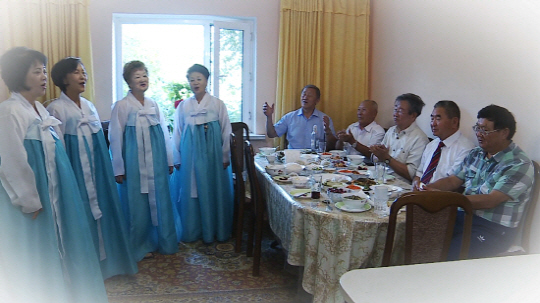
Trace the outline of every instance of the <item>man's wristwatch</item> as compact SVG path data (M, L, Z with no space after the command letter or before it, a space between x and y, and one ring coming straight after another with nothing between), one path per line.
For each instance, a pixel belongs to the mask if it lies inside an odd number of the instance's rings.
M384 162L385 164L389 165L391 160L391 158L387 158L389 159L385 159Z

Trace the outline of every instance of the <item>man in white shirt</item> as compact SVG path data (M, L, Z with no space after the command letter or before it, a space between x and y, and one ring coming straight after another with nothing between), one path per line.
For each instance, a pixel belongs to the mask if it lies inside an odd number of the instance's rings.
M396 125L392 127L387 131L381 145L377 144L370 146L370 151L376 156L378 161L383 161L399 175L411 182L415 175L420 162L425 147L429 141L425 133L416 124L416 119L421 113L422 109L425 104L419 96L411 93L407 93L396 97L393 117Z
M420 165L413 180L413 190L420 190L421 184L428 184L449 176L453 174L456 168L462 163L464 158L474 146L473 142L466 137L459 131L460 121L460 110L457 104L452 101L444 100L436 103L431 115L431 128L433 133L437 138L430 142L426 147L422 156Z
M363 154L368 160L371 156L371 152L369 150L369 146L380 143L383 140L385 133L384 129L374 121L378 112L378 104L372 100L365 100L358 106L357 113L358 122L353 123L345 130L338 131L335 138L329 131L326 135L329 146L334 149L334 143L336 149L346 149L349 154Z

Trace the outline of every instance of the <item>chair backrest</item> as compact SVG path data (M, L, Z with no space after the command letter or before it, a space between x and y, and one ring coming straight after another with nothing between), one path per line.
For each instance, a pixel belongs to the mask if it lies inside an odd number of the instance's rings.
M522 248L528 253L530 248L530 238L532 226L532 219L534 215L537 206L537 202L540 197L540 165L536 161L532 161L534 166L534 179L533 190L530 201L526 207L526 210L523 217L521 219L518 234L516 237L522 243L519 243Z
M388 230L383 258L382 266L389 266L393 247L398 211L406 205L405 257L405 264L437 262L446 260L451 242L458 207L463 209L465 213L465 219L461 250L459 258L463 259L467 258L470 242L473 212L470 201L463 195L455 192L433 191L428 192L412 192L404 194L391 205Z
M247 172L250 185L251 193L251 198L257 219L262 218L264 211L265 203L259 181L256 174L256 170L255 166L254 159L255 154L252 146L249 140L244 140L244 152Z
M237 143L234 148L231 144L231 158L236 158L230 161L237 161L238 165L239 165L240 171L244 171L243 144L244 140L249 140L249 129L247 125L243 122L231 122L232 130L232 134L234 134Z
M230 143L231 147L231 165L236 181L234 182L235 194L235 201L238 201L239 203L243 203L245 195L245 186L243 174L243 165L244 161L243 157L242 140L239 141L235 134L236 133L231 133ZM240 149L237 148L240 147Z

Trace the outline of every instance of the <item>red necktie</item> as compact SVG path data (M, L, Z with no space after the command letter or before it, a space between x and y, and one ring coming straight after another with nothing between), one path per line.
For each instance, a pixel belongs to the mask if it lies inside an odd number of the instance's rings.
M442 147L445 146L443 142L441 140L440 142L433 154L430 162L421 179L421 183L427 184L429 183L439 162L440 158L441 152Z

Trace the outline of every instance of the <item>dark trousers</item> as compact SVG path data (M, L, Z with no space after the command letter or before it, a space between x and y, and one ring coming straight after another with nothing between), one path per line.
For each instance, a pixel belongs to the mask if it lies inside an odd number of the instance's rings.
M510 228L487 220L473 214L472 230L471 235L471 241L469 251L468 258L472 259L477 258L491 257L506 251L512 244L517 232L517 228ZM452 240L447 260L458 260L461 247L461 241L463 233L464 213L463 211L458 211Z

